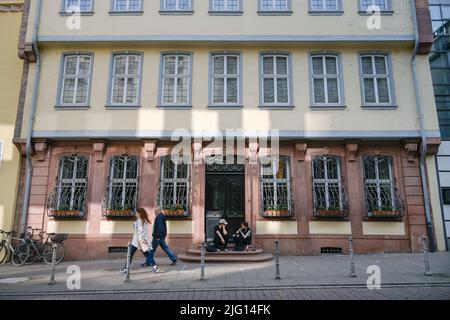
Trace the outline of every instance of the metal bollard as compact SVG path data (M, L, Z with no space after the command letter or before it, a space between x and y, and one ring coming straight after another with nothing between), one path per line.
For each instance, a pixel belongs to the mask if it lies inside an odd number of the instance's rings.
M280 270L279 253L280 255L279 246L279 240L275 240L275 279L277 280L281 280L280 274Z
M48 285L55 285L56 283L55 279L56 267L56 249L57 245L56 244L52 244L52 257L51 272L50 283L49 281Z
M348 238L349 244L349 252L351 261L350 262L350 272L349 277L353 278L357 277L356 273L355 272L354 253L353 246L353 240L352 236L349 236L349 240Z
M126 272L124 282L129 282L131 281L130 276L130 267L131 261L130 263L131 257L131 243L128 243L127 254L126 268Z
M205 273L205 247L206 245L204 240L201 245L201 267L200 265L201 273L200 280L206 280Z
M427 237L424 235L422 235L421 238L423 243L424 259L425 271L424 275L427 276L432 276L432 273L430 269L430 263L428 254Z

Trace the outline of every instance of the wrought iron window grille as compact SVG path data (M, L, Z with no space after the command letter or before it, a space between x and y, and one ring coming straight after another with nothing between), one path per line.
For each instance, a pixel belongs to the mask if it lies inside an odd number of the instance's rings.
M103 216L110 218L133 218L136 213L138 198L138 171L139 161L137 156L122 155L120 156L112 156L110 159L110 167L108 180L106 191L103 198Z
M402 199L399 194L399 191L395 183L393 171L393 161L392 157L386 156L370 156L364 158L364 180L366 203L367 217L370 219L377 219L381 220L388 219L401 220L404 215L404 204Z
M75 156L62 156L59 160L59 168L58 175L56 179L55 187L47 199L47 213L49 217L61 219L66 218L82 218L85 216L86 208L86 202L88 179L87 175L88 165L88 160L83 156L73 155Z
M261 215L266 218L291 218L294 214L294 206L292 188L291 190L292 180L290 172L290 162L288 156L281 156L277 157L265 157L260 159L260 183Z
M190 196L191 192L190 187L191 187L190 178L190 166L181 159L183 158L175 159L169 155L161 158L161 162L160 185L158 199L158 205L167 217L177 217L181 218L190 216Z
M315 156L312 161L312 174L314 217L319 218L344 219L348 217L348 199L341 172L341 165L340 157L336 156Z

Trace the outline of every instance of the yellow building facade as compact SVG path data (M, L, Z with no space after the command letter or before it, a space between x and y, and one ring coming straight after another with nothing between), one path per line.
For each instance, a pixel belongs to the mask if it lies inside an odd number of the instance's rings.
M302 0L270 1L60 1L43 0L31 2L22 56L37 61L30 64L20 135L16 142L30 160L24 180L25 206L21 215L21 226L31 225L53 231L69 233L68 247L72 258L104 257L127 242L131 228L130 221L137 207L143 207L152 212L157 205L167 212L169 241L176 251L183 252L205 240L211 240L211 230L220 217L228 219L234 229L245 219L254 231L254 242L264 249L272 250L274 239L280 239L282 252L288 254L318 254L332 249L343 252L348 250L348 236L353 235L357 252L408 252L421 250L421 234L428 234L439 251L444 249L441 207L434 194L438 193L433 163L440 139L427 53L432 40L427 1L386 0L375 14L360 1L310 1ZM185 165L169 164L167 158L175 148L174 136L190 135L187 152L197 161ZM260 138L274 131L282 160L270 160L275 172L264 173L263 154L275 155L275 142L267 146ZM229 153L235 158L233 164L210 163L209 156ZM220 141L232 129L233 149L216 153L225 143ZM242 139L242 151L236 151L233 144Z
M17 48L22 18L23 1L12 1L0 0L0 50L2 58L0 62L0 229L8 231L13 229L14 220L16 209L16 194L19 181L20 159L20 155L13 143L17 111L22 75L23 63L17 55Z

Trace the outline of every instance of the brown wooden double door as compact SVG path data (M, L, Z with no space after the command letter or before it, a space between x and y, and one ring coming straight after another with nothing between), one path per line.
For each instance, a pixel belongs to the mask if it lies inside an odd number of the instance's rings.
M206 173L206 182L205 223L205 233L207 241L212 241L214 237L214 228L222 218L226 219L228 223L227 230L230 236L236 232L240 225L245 219L245 198L244 173L222 173Z

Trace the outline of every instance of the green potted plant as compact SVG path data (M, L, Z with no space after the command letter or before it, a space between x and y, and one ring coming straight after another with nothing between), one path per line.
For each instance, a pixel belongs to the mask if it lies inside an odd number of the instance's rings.
M289 209L287 205L285 205L281 206L281 208L280 215L283 216L288 216L289 214Z
M331 206L329 207L320 207L317 211L317 215L320 217L334 217L332 218L342 217L344 216L344 212L340 207L334 206L336 207Z
M371 211L371 212L374 217L383 218L387 218L398 217L400 216L400 212L393 207L389 205L378 208L373 208Z
M184 210L182 206L183 205L177 204L176 207L176 214L180 216L183 216L184 214Z
M71 209L69 205L65 204L64 205L60 205L57 209L53 210L52 213L53 217L59 218L72 217L78 216L80 215L80 211Z
M177 211L177 209L176 205L171 205L169 209L169 214L172 215L176 215Z
M270 206L266 207L266 208L265 212L264 212L266 216L272 216L273 214L273 207Z
M112 217L127 217L132 215L131 209L132 210L131 206L127 205L124 206L120 205L115 205L108 209L107 210L107 216Z
M280 207L281 206L275 205L273 208L273 215L277 217L279 217L281 212Z

